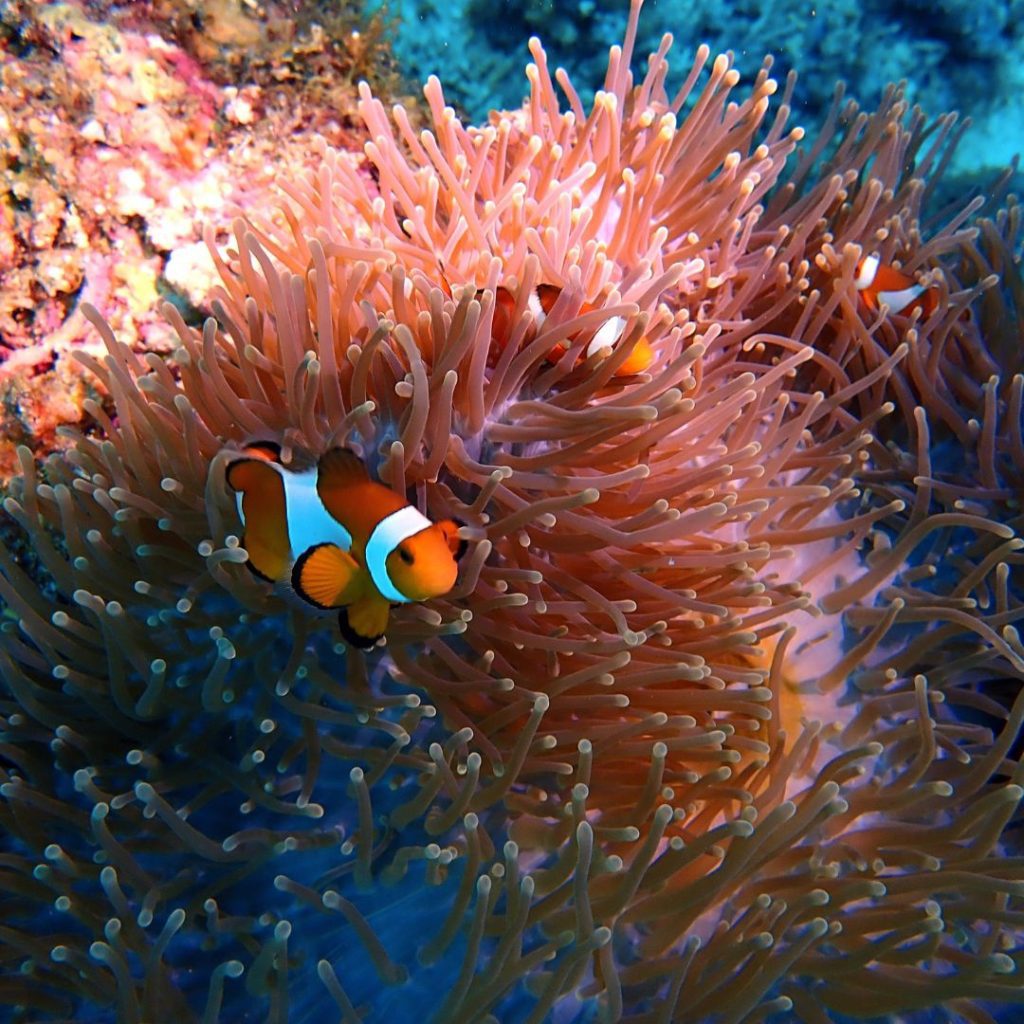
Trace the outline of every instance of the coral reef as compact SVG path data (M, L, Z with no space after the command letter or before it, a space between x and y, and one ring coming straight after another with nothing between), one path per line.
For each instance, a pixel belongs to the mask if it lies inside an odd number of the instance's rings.
M260 204L278 172L307 166L313 135L349 149L361 141L354 121L354 80L365 77L398 93L398 81L388 63L380 19L366 20L355 8L319 24L290 20L273 4L258 17L231 2L205 5L197 26L195 6L183 3L123 4L5 3L0 22L4 58L0 106L0 381L4 409L0 480L16 471L14 444L25 442L40 453L62 445L55 428L82 422L82 400L93 393L68 355L95 340L78 307L88 301L139 351L166 351L172 342L157 308L161 297L173 299L185 312L203 306L213 271L200 235L206 223L224 238L237 208ZM228 57L245 51L245 66L232 65Z
M679 92L667 92L667 37L637 83L630 70L642 3L638 0L590 110L561 73L562 109L541 43L533 39L528 103L467 127L428 81L429 132L359 87L370 172L326 142L277 176L279 203L250 203L226 242L206 231L217 277L201 327L165 303L171 352L139 352L95 304L81 304L104 349L77 354L109 401L85 400L94 428L42 463L25 446L5 505L21 547L0 549L0 703L4 999L14 1020L410 1020L445 1022L838 1020L917 1011L982 1022L1021 1002L1020 732L1024 717L1022 531L1021 208L998 180L987 198L930 213L927 207L959 138L952 118L930 122L893 86L870 113L838 96L815 140L788 126L794 79L779 97L767 63L744 91L729 58L699 50ZM469 548L449 596L393 610L385 643L367 653L347 648L334 620L302 608L248 571L225 465L253 438L280 442L285 462L344 443L431 519L459 518ZM937 291L933 312L868 310L857 295L858 262L870 252ZM509 337L494 336L497 289L515 297ZM617 374L643 338L656 359L643 374ZM561 290L542 322L531 299L540 283ZM622 318L612 345L589 351L594 334Z

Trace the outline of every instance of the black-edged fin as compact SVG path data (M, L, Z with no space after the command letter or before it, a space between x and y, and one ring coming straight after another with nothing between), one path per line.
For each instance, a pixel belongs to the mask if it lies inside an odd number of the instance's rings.
M338 622L339 630L344 640L352 646L361 650L368 650L374 647L383 634L370 637L362 636L353 629L349 623L347 609L342 607L339 611Z
M278 582L286 578L291 559L288 533L285 488L280 473L261 456L238 459L226 469L226 482L241 498L241 510L245 526L242 543L248 554L248 565L255 574L271 582Z
M353 584L359 571L358 565L350 555L335 544L323 543L311 547L301 554L294 564L291 579L293 589L299 597L318 608L331 609L350 602Z
M268 583L274 584L278 584L280 580L267 575L261 571L250 557L247 559L246 566L252 574ZM242 542L242 546L248 550L245 538L243 535Z

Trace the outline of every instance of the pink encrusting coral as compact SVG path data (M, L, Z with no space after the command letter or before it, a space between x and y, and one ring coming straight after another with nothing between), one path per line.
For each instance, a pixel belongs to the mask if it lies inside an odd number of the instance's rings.
M988 1020L976 1000L1015 1003L1022 997L1015 953L1024 883L1004 844L1023 783L1015 747L1024 700L990 695L990 681L1024 679L1019 514L1021 381L1011 345L985 348L999 281L1016 275L1016 208L982 226L981 238L965 221L975 209L947 216L926 241L917 223L925 182L910 169L930 131L893 93L867 118L839 106L822 139L786 176L801 135L787 128L788 97L769 117L770 67L735 101L738 76L701 49L681 89L666 94L668 37L635 88L629 69L640 1L634 0L624 47L613 49L604 86L588 115L562 74L569 111L561 111L540 43L531 43L530 99L479 128L462 126L432 79L425 89L434 130L421 133L362 88L369 177L326 145L273 211L249 211L225 252L210 238L220 280L211 301L216 318L195 331L167 306L176 348L170 358L138 356L90 309L107 355L84 360L112 398L116 419L93 402L101 434L24 477L7 503L53 581L38 591L8 554L0 594L13 612L1 649L14 744L55 738L104 868L87 861L88 843L46 853L31 898L65 898L77 931L37 968L76 999L120 1004L126 1021L175 984L161 958L178 930L204 934L204 943L231 959L206 975L204 1021L216 1019L228 979L246 970L248 991L287 1019L289 961L323 926L224 910L242 881L268 871L299 908L343 915L386 982L400 984L410 972L451 965L434 1009L438 1022L522 1019L539 1024L570 996L599 1001L607 1020L759 1020L776 1011L814 1024L852 1009L865 1016L946 1005L967 1019ZM456 517L469 544L455 589L392 612L385 645L364 655L344 648L333 619L298 610L246 568L225 465L252 439L278 441L286 461L344 443L433 520ZM444 914L411 957L376 937L354 902L331 887L348 875L387 912L386 885L403 883L424 862L424 882L445 893ZM884 258L927 273L944 298L926 322L857 306L856 261L879 248ZM4 820L31 849L50 851L60 783L27 759L7 779ZM933 480L928 431L956 433L961 423L977 459L969 483ZM340 926L315 969L346 1022L360 1019L336 951L350 933ZM78 904L66 879L83 876L100 883L114 911ZM500 288L516 300L510 337L495 338L496 296ZM617 373L643 338L654 361L642 374ZM149 857L185 859L179 875L150 875ZM542 321L531 298L539 284L560 289ZM921 174L941 171L942 121ZM609 321L622 324L608 345L588 352L592 337ZM204 818L203 809L242 799L241 814ZM981 369L1002 379L973 389L958 378ZM820 179L814 161L829 150L831 167Z
M244 49L250 61L274 59L278 88L270 95L249 78L227 86L185 48L190 39L182 29L175 40L153 4L11 3L2 12L3 73L0 106L0 391L4 408L0 479L6 481L17 469L16 444L25 443L38 453L60 449L59 425L83 425L83 399L102 398L81 375L71 353L94 348L97 339L80 311L85 302L94 305L135 350L167 353L171 341L159 308L161 296L173 296L181 307L201 306L212 282L212 267L201 238L204 224L224 239L238 206L266 203L275 175L306 165L312 136L327 136L338 146L362 144L361 132L350 143L351 117L342 109L316 103L319 82L295 85L292 63L344 66L322 28L313 40L293 24L260 48L258 26L235 4L205 9L206 30ZM373 45L357 62L364 74L374 70Z

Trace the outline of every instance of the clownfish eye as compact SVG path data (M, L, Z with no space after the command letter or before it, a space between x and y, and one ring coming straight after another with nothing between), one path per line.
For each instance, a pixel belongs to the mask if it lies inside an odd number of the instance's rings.
M407 565L412 565L415 560L413 555L404 547L399 547L398 552L400 559Z

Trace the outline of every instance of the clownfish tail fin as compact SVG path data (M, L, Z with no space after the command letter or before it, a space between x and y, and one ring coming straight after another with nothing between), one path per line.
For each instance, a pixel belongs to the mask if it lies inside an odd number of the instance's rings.
M237 496L239 513L245 527L242 543L248 555L248 565L255 574L271 582L278 582L286 578L291 559L291 553L287 528L285 486L280 473L261 456L239 458L229 466L226 473L226 481Z
M277 500L279 491L283 502L284 487L278 470L274 469L263 456L251 456L247 455L232 462L226 470L225 479L231 489L237 494L247 497L251 495L268 500Z

